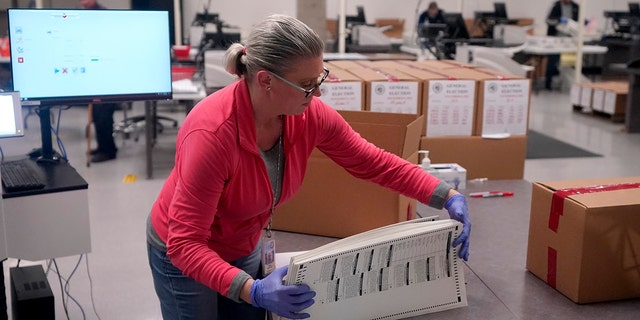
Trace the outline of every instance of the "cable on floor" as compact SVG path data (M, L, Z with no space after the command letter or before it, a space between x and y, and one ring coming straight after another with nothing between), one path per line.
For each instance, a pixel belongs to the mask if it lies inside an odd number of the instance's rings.
M82 314L82 319L86 319L86 315L84 310L81 305L70 293L70 281L72 277L77 270L82 260L82 256L81 254L68 278L63 277L59 270L55 259L51 259L54 265L56 270L54 271L58 275L58 279L61 285L62 299L63 306L65 310L65 314L67 315L67 319L69 319L68 310L68 299L72 300L79 308ZM64 286L62 286L62 280L66 281L65 282Z
M86 255L85 256L85 261L88 279L89 279L90 289L90 296L93 309L94 313L96 316L98 320L101 320L100 316L98 315L97 310L95 306L95 304L93 292L93 285L92 278L90 274L89 262L89 258L88 254Z

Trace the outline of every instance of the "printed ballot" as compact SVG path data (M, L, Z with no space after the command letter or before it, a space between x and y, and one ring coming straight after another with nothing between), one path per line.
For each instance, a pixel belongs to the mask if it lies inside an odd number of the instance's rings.
M462 224L454 220L433 220L433 218L422 218L393 224L344 238L307 252L291 257L288 274L285 279L285 284L307 284L316 292L315 303L303 312L309 312L312 319L399 319L466 306L467 300L462 264L457 254L458 248L453 248L452 243L462 230Z

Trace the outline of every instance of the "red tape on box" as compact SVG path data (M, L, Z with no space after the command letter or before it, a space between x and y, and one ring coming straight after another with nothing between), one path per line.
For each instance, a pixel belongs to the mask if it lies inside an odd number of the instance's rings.
M560 218L563 214L564 202L565 198L572 195L592 193L627 189L640 188L640 183L625 183L621 184L588 186L586 187L560 189L553 193L549 218L548 226L552 231L557 232ZM557 250L551 247L548 247L547 262L547 283L554 288L556 287L557 271Z
M640 188L640 183L625 183L621 184L588 186L586 187L561 189L554 192L552 198L548 227L553 231L557 233L560 217L563 215L564 201L566 197L578 194L583 194L618 190Z
M548 257L547 274L547 278L546 282L555 289L556 286L557 263L557 251L553 248L552 247L548 247Z

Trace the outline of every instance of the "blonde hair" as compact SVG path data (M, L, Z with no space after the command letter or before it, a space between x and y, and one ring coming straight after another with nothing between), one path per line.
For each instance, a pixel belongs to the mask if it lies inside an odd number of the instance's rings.
M292 61L302 58L315 58L321 56L324 50L324 44L316 32L297 19L286 15L277 14L269 16L255 27L250 34L245 45L238 43L232 44L227 50L225 56L225 69L230 73L241 77L250 78L260 70L265 69L280 74L286 74L289 70Z

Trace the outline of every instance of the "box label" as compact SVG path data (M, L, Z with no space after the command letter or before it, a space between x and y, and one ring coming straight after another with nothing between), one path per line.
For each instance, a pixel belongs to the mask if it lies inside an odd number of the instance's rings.
M440 136L459 135L468 136L472 135L473 122L474 118L475 92L475 81L471 80L431 80L429 84L428 105L426 131L426 136Z
M580 103L578 104L581 106L590 108L591 106L592 90L593 92L592 88L588 87L583 87L581 91Z
M576 106L580 105L581 90L581 86L578 84L573 84L571 88L570 94L570 98L571 104Z
M617 103L617 95L615 92L611 91L607 91L605 94L604 101L603 106L604 104L602 111L605 113L613 115L615 112L616 105Z
M599 111L603 111L604 110L604 106L605 90L599 89L597 89L593 91L593 95L591 107L595 110Z
M320 99L336 110L343 110L362 111L362 82L344 82L328 83L326 82L320 87L321 93Z
M370 105L370 111L375 112L400 113L411 114L419 114L418 105L418 91L419 83L415 81L380 82L375 82L371 82Z
M485 81L483 107L482 134L493 134L508 133L514 135L525 135L527 130L530 90L529 80L524 79L522 80L491 80Z

